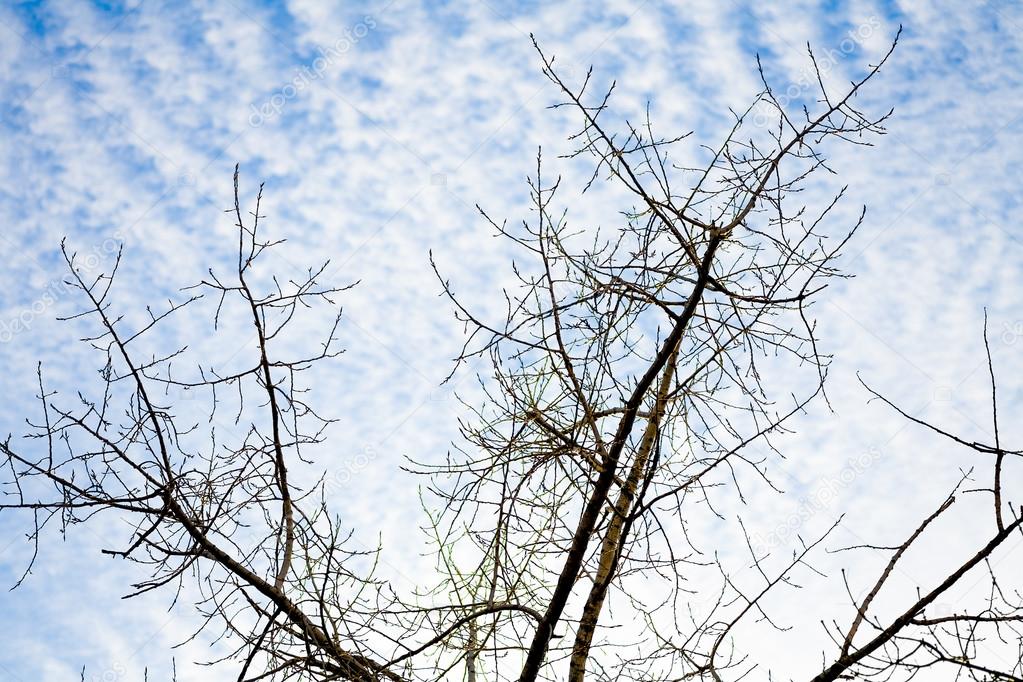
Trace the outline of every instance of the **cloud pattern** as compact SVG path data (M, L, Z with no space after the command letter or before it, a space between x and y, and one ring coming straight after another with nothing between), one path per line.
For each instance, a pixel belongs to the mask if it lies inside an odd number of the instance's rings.
M579 195L586 168L555 160L575 122L558 109L527 37L531 32L575 80L592 64L599 83L617 81L616 110L635 119L648 104L661 132L695 131L694 140L713 145L729 123L728 108L742 109L757 91L756 54L772 83L794 108L816 96L805 45L823 55L828 83L846 83L883 52L900 23L906 31L892 64L861 98L868 109L897 108L887 135L871 148L836 149L831 165L839 175L819 181L821 193L849 184L846 218L868 204L868 221L849 249L844 267L858 276L827 293L816 311L827 350L834 354L829 411L821 404L802 420L775 472L785 498L754 487L748 499L766 534L785 545L825 527L846 509L842 541L894 542L942 497L963 468L979 463L869 403L855 372L913 411L978 439L991 433L981 327L987 306L1004 415L1023 406L1020 353L1023 348L1023 230L1018 223L1023 122L1023 10L1009 2L857 0L850 2L675 2L511 3L256 1L142 2L24 2L0 7L0 243L7 257L0 278L3 428L18 435L32 410L37 359L51 384L65 392L90 379L87 350L71 343L78 331L53 319L75 305L62 280L61 237L98 269L111 266L119 244L126 248L115 303L137 315L231 258L231 170L240 162L245 199L264 181L268 230L289 240L276 265L285 276L330 257L332 278L361 284L346 295L343 339L347 352L316 385L345 429L321 461L365 543L383 538L388 569L398 582L422 569L414 479L397 470L404 456L441 457L456 434L457 401L441 381L462 338L429 267L428 252L479 310L497 311L499 288L509 280L509 249L480 221L474 204L514 221L527 210L526 178L539 145L573 190L563 196L575 221L607 224L623 197L611 190ZM169 610L166 595L121 602L134 569L99 555L97 543L114 543L122 527L113 518L45 541L37 570L23 587L2 597L0 679L41 680L98 679L170 679L170 646L186 638L195 623L185 604ZM795 678L812 670L825 643L816 612L849 614L834 570L778 609L800 633L769 633L752 645L755 657ZM0 579L13 584L30 552L22 521L7 515L0 519ZM178 680L219 680L219 672L194 665L210 653L202 640L175 651ZM976 539L967 516L931 548L940 557ZM921 555L905 564L904 587L926 584L941 567ZM251 339L219 337L209 351L227 362L251 350ZM181 343L205 323L189 317L160 342ZM1001 437L1018 443L1021 428L1007 416ZM726 550L741 558L742 541L731 528ZM805 654L781 656L796 635ZM455 384L472 396L472 371Z

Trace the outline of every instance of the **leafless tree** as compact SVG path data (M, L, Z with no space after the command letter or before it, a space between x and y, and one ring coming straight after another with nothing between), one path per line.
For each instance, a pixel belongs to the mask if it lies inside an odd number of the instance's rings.
M885 64L892 50L840 95L829 94L819 70L817 110L788 111L762 75L763 91L698 167L676 166L673 150L690 136L660 137L649 122L615 124L609 112L614 86L595 95L592 74L573 86L537 46L544 72L580 120L572 155L593 164L586 193L614 184L633 197L611 230L573 225L558 204L560 179L546 174L540 153L529 183L533 212L519 225L481 215L522 253L503 319L490 321L473 312L444 275L439 281L468 333L457 362L485 361L484 402L468 405L459 446L442 464L424 455L408 465L430 481L425 513L436 547L439 580L407 595L373 576L375 553L356 550L322 483L301 487L288 477L296 467L316 468L302 453L324 440L333 421L307 402L307 370L336 356L341 287L321 282L326 264L284 284L260 271L262 255L279 243L261 236L259 198L250 214L243 212L235 173L236 266L230 278L215 272L134 328L112 310L110 295L116 271L87 277L68 248L61 248L84 308L76 316L96 330L84 340L100 353L101 386L67 405L39 378L40 413L26 442L4 441L3 509L26 513L35 546L49 525L65 529L107 511L131 522L122 546L102 551L140 564L147 573L130 592L197 589L204 630L233 644L228 660L242 680L334 680L537 679L735 680L767 674L744 650L740 622L775 627L765 597L792 585L797 572L824 579L811 565L831 531L807 543L780 567L746 535L750 560L762 584L752 592L735 580L713 551L691 541L692 518L710 512L726 489L745 499L741 481L750 475L771 488L772 441L815 399L823 399L829 358L820 348L811 306L839 271L835 261L864 218L836 228L838 196L801 198L809 178L829 169L824 154L832 144L870 144L892 112L870 115L856 107L857 95ZM990 459L991 529L974 554L953 561L945 578L892 616L876 606L899 561L957 499L949 494L902 544L869 548L891 556L864 596L823 626L835 641L814 679L910 679L925 669L947 667L950 679L1022 680L1021 596L1005 588L990 559L1023 525L1023 515L1004 500L1002 467L1021 453L999 443L995 374L988 349L995 443L973 443L910 416L873 389L866 389L900 414ZM215 325L227 309L248 316L255 339L252 355L240 372L201 365L191 371L178 369L185 349L148 355L141 342L201 298L216 300ZM929 616L928 609L967 575L987 570L989 599L975 611ZM286 358L278 343L298 314L325 307L334 320L306 353ZM201 394L209 408L208 425L192 425L170 399L184 392ZM992 638L1015 651L1015 662L986 658L977 644ZM249 425L239 442L224 442L213 416ZM750 126L752 112L771 112L772 127ZM764 380L788 371L798 392ZM713 591L688 589L696 576Z

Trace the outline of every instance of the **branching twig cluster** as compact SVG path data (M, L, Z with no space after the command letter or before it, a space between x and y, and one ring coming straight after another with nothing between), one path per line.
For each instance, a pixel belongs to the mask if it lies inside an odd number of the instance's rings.
M326 264L299 281L280 282L259 274L260 257L278 244L261 238L258 196L253 214L243 215L235 173L236 266L230 278L214 272L137 329L113 313L109 295L115 271L86 280L68 249L62 251L85 308L76 316L97 331L85 340L101 355L101 392L65 405L38 372L42 415L26 448L4 441L3 509L28 513L33 544L50 524L68 527L109 511L132 522L123 546L103 550L141 565L149 575L133 586L132 596L162 588L196 594L204 629L230 641L240 680L568 679L737 680L760 672L743 645L740 626L753 621L776 627L766 600L807 570L834 526L776 569L745 535L760 585L752 591L733 577L715 553L692 541L689 528L698 509L716 511L724 489L746 500L739 478L750 475L772 488L767 458L778 454L772 443L811 400L823 395L829 359L820 349L811 304L840 272L835 261L864 218L835 229L842 192L817 206L799 199L811 176L828 168L824 152L833 143L870 144L891 112L872 117L855 106L857 94L883 67L891 51L840 96L822 90L816 111L788 112L768 84L698 169L677 165L675 152L690 136L659 137L650 122L614 124L608 114L614 86L595 95L592 73L573 87L537 45L545 74L581 121L570 156L593 165L585 192L607 183L626 189L633 201L611 229L573 225L559 204L561 179L547 174L541 153L530 181L533 217L516 225L481 215L522 253L503 319L494 323L472 312L445 277L440 283L468 332L458 361L488 361L484 403L471 405L461 428L464 441L442 464L427 458L411 467L430 477L426 509L443 581L404 595L355 566L372 565L377 555L352 549L340 518L330 513L323 483L302 489L289 474L333 422L307 403L304 372L337 355L338 289L321 283ZM863 597L852 597L853 616L824 624L835 644L814 680L911 678L924 669L948 665L964 680L1023 680L1022 664L985 659L982 643L992 637L1022 653L1020 596L1005 589L990 559L1023 524L1003 493L1005 462L1021 454L1000 443L994 372L989 349L995 443L970 442L911 416L869 389L901 414L991 459L994 525L984 544L893 617L876 607L900 561L955 503L953 493L900 546L883 548L889 560ZM254 338L242 371L200 365L187 373L177 369L185 349L147 357L141 343L185 307L212 296L215 327L226 309L246 315ZM289 360L279 339L300 312L327 306L334 321L312 350ZM972 612L934 615L927 610L969 574L987 570L991 590L986 606ZM207 424L189 423L166 396L184 391L203 394L211 405ZM795 394L767 384L766 361L797 376ZM719 591L695 595L685 585L692 575L712 573ZM750 131L751 111L774 111L776 127ZM216 428L227 413L245 435L232 441Z

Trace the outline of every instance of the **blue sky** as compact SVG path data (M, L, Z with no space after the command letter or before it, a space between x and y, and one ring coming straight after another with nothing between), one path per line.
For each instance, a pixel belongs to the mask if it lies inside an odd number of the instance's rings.
M754 492L765 532L782 523L853 457L879 451L866 473L842 488L804 523L807 534L848 510L847 537L891 542L939 498L971 460L868 403L856 371L913 410L981 440L990 431L981 340L982 309L988 308L1005 415L1022 406L1023 230L1017 216L1023 160L1023 9L1010 2L602 2L582 3L424 2L143 2L4 2L0 17L0 241L6 257L0 276L1 430L19 435L32 412L36 361L41 359L52 384L65 392L93 380L88 352L73 343L82 330L53 320L76 303L61 290L60 240L108 265L116 242L126 248L115 301L134 316L231 259L231 168L240 163L245 199L265 180L267 230L289 240L277 266L287 275L329 257L338 283L362 282L346 295L343 340L347 351L317 387L345 425L344 437L317 464L342 474L337 495L370 546L383 537L386 563L398 581L420 570L416 481L397 470L403 456L441 457L457 434L458 403L439 386L462 339L429 269L428 251L479 310L496 310L510 273L508 245L494 238L473 207L516 221L528 208L527 176L539 144L567 181L563 199L575 221L607 224L624 207L613 189L579 195L587 169L556 158L574 124L541 75L529 32L578 80L592 63L598 83L619 82L614 104L620 115L637 118L648 104L662 134L693 131L696 144L716 145L733 109L744 108L757 91L756 54L778 91L792 91L791 106L816 95L807 82L806 44L834 55L825 77L834 85L849 81L882 54L901 23L905 34L889 66L860 98L867 109L896 108L888 133L869 148L836 148L831 163L839 175L820 179L821 194L849 184L843 217L869 206L867 222L850 246L844 266L857 277L830 291L816 312L826 347L835 357L830 390L834 414L820 405L801 421L777 473L790 496ZM137 573L97 552L123 529L112 518L47 539L37 570L20 590L0 593L0 680L74 680L83 664L95 679L139 679L144 664L166 680L171 649L195 625L186 606L170 610L166 594L124 603L118 599ZM13 583L28 557L24 518L0 516L0 582ZM222 679L192 663L210 655L201 640L175 652L181 681ZM245 337L207 339L208 352L228 362L251 349ZM842 587L833 579L807 588L818 604L840 603ZM198 316L161 339L168 345L209 329ZM926 583L934 562L923 559L906 570L906 584ZM972 540L968 519L944 531L949 547ZM785 645L773 633L754 652L769 663ZM811 650L821 637L810 624L797 635ZM1002 438L1018 440L1020 427L1006 421ZM789 662L794 678L815 660ZM455 384L472 396L471 371Z

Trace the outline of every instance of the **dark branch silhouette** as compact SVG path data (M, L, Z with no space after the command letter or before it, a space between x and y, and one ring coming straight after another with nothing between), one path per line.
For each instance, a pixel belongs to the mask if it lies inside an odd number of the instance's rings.
M94 330L83 340L99 354L100 381L66 402L37 372L41 412L25 442L3 441L2 510L26 515L34 548L49 526L69 527L108 512L132 524L121 545L102 551L136 563L145 574L127 596L160 590L197 592L203 632L233 645L223 662L242 680L658 680L768 679L743 643L750 621L778 629L766 597L796 587L797 575L828 580L812 564L838 523L777 566L738 521L758 584L751 589L730 573L716 551L693 541L689 528L696 513L714 513L725 490L746 501L740 473L776 491L768 472L777 439L813 399L824 399L829 356L821 350L811 305L841 273L836 260L863 220L835 225L840 199L803 193L833 144L871 144L892 112L870 115L855 107L858 94L888 61L892 48L839 96L829 92L811 51L821 93L814 110L788 111L760 71L765 88L697 168L672 162L691 135L657 136L650 121L615 123L609 113L615 85L598 92L591 72L576 86L559 76L556 60L536 47L543 71L580 122L571 156L592 165L585 193L607 184L627 190L631 200L610 229L570 224L559 177L548 175L541 152L529 180L532 214L518 225L480 213L520 253L503 320L489 320L471 310L435 263L441 288L467 330L456 364L483 361L485 398L461 423L462 440L444 461L414 453L409 468L427 477L424 514L435 548L438 576L408 595L372 575L377 551L355 550L323 482L300 487L293 473L315 468L303 452L326 439L333 420L307 401L311 369L336 357L342 287L323 282L326 263L285 284L264 269L262 256L280 243L261 236L260 189L251 214L242 211L237 168L232 213L238 237L235 272L209 275L135 328L113 310L110 295L117 269L89 278L66 246L61 246L82 310L70 317ZM813 680L912 678L925 669L947 668L951 679L1023 680L1020 596L1003 587L992 560L1011 538L1022 538L1023 512L1007 503L1003 469L1022 452L1002 445L996 381L985 321L984 340L990 383L994 443L974 442L911 415L865 384L867 392L907 419L977 453L991 476L992 517L972 520L983 539L972 554L956 558L929 591L893 596L892 578L904 557L956 507L971 471L899 545L840 548L885 552L888 561L858 599L848 585L853 610L822 624L834 643ZM223 315L242 314L254 335L239 370L200 363L186 372L187 347L157 354L143 344L185 308L213 300L213 335ZM978 609L945 615L928 612L942 596L982 570L991 589ZM325 332L296 355L282 340L297 318L326 310ZM209 409L205 425L175 403L183 393L202 396ZM977 645L994 638L1017 658L988 657ZM768 362L791 385L767 385L762 368ZM220 418L246 429L234 440L217 430ZM686 584L696 576L718 587L695 594ZM769 128L751 124L752 111L771 112ZM878 606L889 597L902 604L895 614Z

